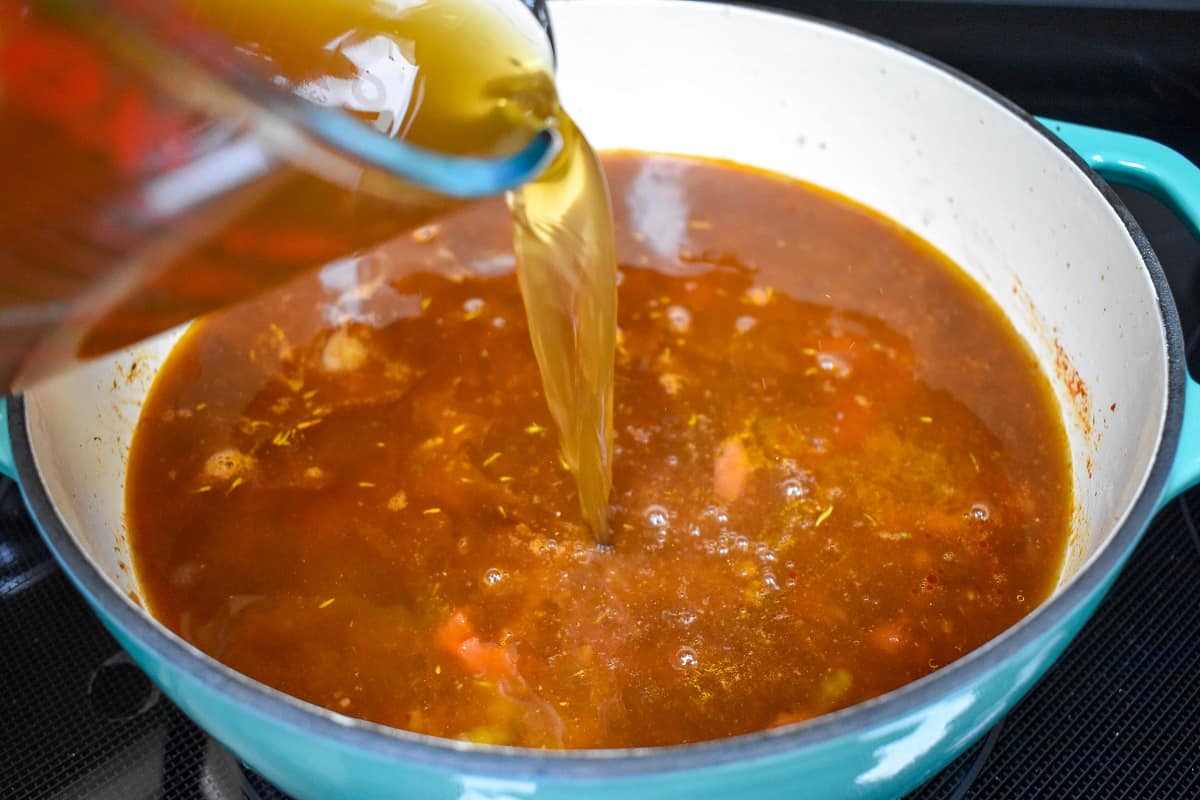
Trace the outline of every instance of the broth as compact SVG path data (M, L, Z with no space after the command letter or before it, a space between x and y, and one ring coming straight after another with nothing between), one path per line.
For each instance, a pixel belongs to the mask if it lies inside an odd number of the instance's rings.
M346 714L437 736L528 747L585 748L667 745L728 736L810 718L881 694L948 664L1012 625L1052 592L1065 550L1071 489L1065 433L1048 383L1024 343L981 289L924 241L866 209L805 183L724 163L622 152L603 160L613 192L620 284L610 548L596 548L556 440L535 362L511 252L509 218L499 202L461 209L435 226L192 327L168 358L149 394L133 441L126 487L130 543L145 603L159 620L213 657L284 692Z

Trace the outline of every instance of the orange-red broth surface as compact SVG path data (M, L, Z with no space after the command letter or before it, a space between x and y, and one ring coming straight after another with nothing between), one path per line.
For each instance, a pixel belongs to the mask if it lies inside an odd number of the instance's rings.
M1064 432L1044 376L998 309L957 268L922 241L864 208L802 183L722 163L619 153L605 158L615 205L621 273L612 549L598 549L580 519L573 481L560 463L512 267L510 221L500 202L468 208L358 261L337 264L289 289L192 327L157 378L136 431L129 467L127 511L139 582L153 615L212 656L278 689L339 712L438 736L531 747L569 748L662 745L728 736L804 719L878 695L945 665L1009 627L1051 592L1064 552L1070 493Z

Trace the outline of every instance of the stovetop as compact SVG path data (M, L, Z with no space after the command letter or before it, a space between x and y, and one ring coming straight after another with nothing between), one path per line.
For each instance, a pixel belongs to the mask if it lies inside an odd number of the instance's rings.
M1200 798L1200 489L1172 503L1159 514L1096 615L1034 691L979 743L912 796L909 800L1009 798ZM23 511L16 487L0 482L0 797L21 800L58 798L278 800L284 797L196 727L153 686L105 632L53 560ZM888 36L942 59L1000 90L1034 113L1140 133L1166 142L1200 163L1200 2L1118 2L1107 0L1044 3L833 1L780 0L779 5ZM1194 372L1200 357L1200 245L1158 202L1134 190L1119 190L1151 239L1176 294Z

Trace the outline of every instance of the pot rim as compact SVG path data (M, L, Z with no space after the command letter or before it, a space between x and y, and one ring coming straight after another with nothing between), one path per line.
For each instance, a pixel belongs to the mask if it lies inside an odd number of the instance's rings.
M1121 221L1138 250L1155 292L1167 351L1167 404L1162 432L1146 482L1117 531L1068 584L1007 630L943 668L875 698L798 724L696 743L659 747L549 751L466 743L403 730L346 716L283 693L226 666L168 630L116 589L92 562L60 519L37 469L26 422L24 397L10 398L9 430L21 492L45 540L70 578L108 622L170 664L252 712L327 742L390 759L472 774L486 773L507 779L540 778L583 780L664 773L761 759L789 751L797 752L900 719L976 682L983 675L1055 629L1107 587L1133 549L1156 511L1177 447L1181 429L1186 372L1183 340L1176 309L1163 270L1143 231L1113 189L1070 148L1029 113L975 79L923 53L855 28L796 13L739 2L727 4L737 12L785 17L851 35L888 48L937 69L987 97L1052 143L1099 191ZM702 0L654 0L659 5L697 6L712 5Z

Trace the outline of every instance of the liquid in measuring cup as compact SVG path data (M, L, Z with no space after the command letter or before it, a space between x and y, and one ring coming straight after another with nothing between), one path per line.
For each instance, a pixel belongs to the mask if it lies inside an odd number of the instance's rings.
M286 5L245 0L111 1L105 8L119 17L90 15L85 3L58 17L31 0L0 8L0 166L6 181L0 224L0 390L19 389L76 361L121 348L428 222L464 201L350 157L280 114L244 89L248 73L282 93L355 116L360 124L438 155L483 160L510 157L546 128L557 129L562 149L539 179L511 193L519 276L548 404L559 427L564 459L578 481L584 517L602 542L611 477L612 395L616 293L611 213L604 178L593 152L557 102L548 40L528 12L512 13L516 0L432 0L418 4L300 0Z

